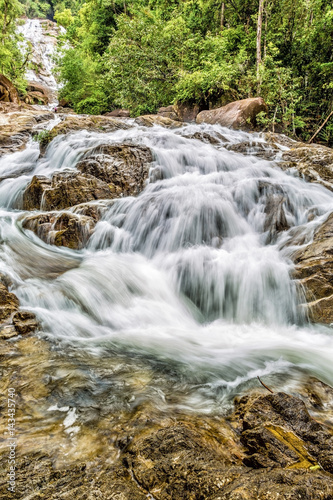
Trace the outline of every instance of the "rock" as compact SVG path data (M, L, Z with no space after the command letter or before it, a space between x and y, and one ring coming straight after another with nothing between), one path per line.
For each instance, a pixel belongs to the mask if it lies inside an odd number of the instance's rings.
M333 150L330 148L316 144L295 143L291 145L292 149L284 152L282 156L282 161L278 164L284 170L292 168L296 169L301 177L310 182L318 183L333 191Z
M333 436L328 429L319 423L310 416L304 403L299 399L284 393L277 393L258 397L246 396L240 399L236 407L236 412L241 425L241 441L247 449L247 456L243 461L246 466L257 468L277 467L302 468L319 467L332 474L333 470Z
M305 297L308 302L307 307L310 319L315 322L328 323L333 323L333 256L332 252L333 246L333 213L328 218L317 230L314 234L313 241L305 247L298 250L291 255L296 265L293 274L294 279L297 279L305 291Z
M225 127L237 129L247 129L256 126L256 115L262 111L267 112L267 106L262 98L250 98L230 103L223 107L211 110L201 111L196 118L196 123L202 123L219 124Z
M195 122L197 116L202 109L198 104L194 104L194 105L186 103L177 103L174 107L179 120L183 122Z
M117 117L125 118L129 118L130 116L130 111L125 109L117 109L107 113L106 112L104 116Z
M7 287L4 283L0 283L0 322L7 320L17 310L19 306L19 302L17 298L13 293L9 292Z
M108 184L115 194L114 196L136 196L142 191L148 178L150 165L153 159L150 149L146 147L128 144L122 144L118 145L103 145L98 147L87 153L85 158L77 164L77 169L86 174L92 175Z
M183 124L178 121L162 116L158 115L144 115L137 117L135 120L136 123L143 126L151 127L155 125L159 125L163 127L170 128L177 128L183 126L181 125Z
M59 101L59 107L63 108L67 108L70 107L70 103L67 99L63 98L62 97Z
M0 155L14 152L24 148L32 133L38 123L49 120L53 118L53 114L46 111L35 110L27 105L9 105L11 106L2 107L0 115Z
M226 147L228 150L247 155L247 156L252 155L257 156L263 159L270 161L275 159L277 154L281 150L275 145L268 146L267 144L259 142L254 142L244 141L239 143L227 145Z
M19 311L14 314L13 319L13 324L17 333L21 335L26 335L35 331L38 327L38 323L34 313L27 311Z
M38 82L30 81L29 83L28 81L27 91L27 95L24 99L26 103L33 104L39 104L41 103L45 105L49 103L50 97L50 92L48 88Z
M82 130L108 132L117 130L130 128L130 125L126 124L124 121L105 116L93 116L68 116L60 123L54 127L41 143L44 148L58 135L65 134Z
M158 115L172 120L179 121L179 118L177 114L175 106L171 105L170 106L164 107L159 108L157 113Z
M5 102L13 103L15 104L19 104L20 102L19 96L17 91L15 87L9 79L2 74L0 74L0 101Z
M220 143L227 143L229 142L227 138L221 134L217 132L212 132L208 133L208 132L197 131L196 133L190 134L185 133L181 136L191 139L196 139L208 144L215 145L223 145Z
M84 247L92 233L96 222L92 217L74 214L69 212L55 213L44 213L25 217L22 222L23 227L32 231L40 238L48 244L54 244L57 246L64 246L73 249L80 249Z
M265 211L266 216L264 226L264 231L268 233L266 243L270 243L275 242L277 237L280 232L288 230L291 227L287 221L284 209L284 205L285 199L283 195L276 194L272 194L268 196Z
M52 179L42 176L34 176L26 188L23 194L23 210L60 210L68 208L78 204L88 202L92 200L113 198L117 195L115 189L104 182L92 176L78 172L73 172L69 173L57 173L52 176Z

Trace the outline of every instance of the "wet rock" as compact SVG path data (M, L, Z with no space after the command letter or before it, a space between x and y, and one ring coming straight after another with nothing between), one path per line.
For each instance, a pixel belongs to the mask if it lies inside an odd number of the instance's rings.
M9 292L5 284L0 283L0 322L7 320L17 310L19 306L19 302L17 298L13 293Z
M296 265L293 274L294 279L297 279L305 292L305 297L308 303L305 307L307 308L311 320L315 322L328 323L328 324L333 322L333 240L333 214L331 214L325 222L319 227L315 233L311 243L295 252L292 257Z
M182 134L182 136L190 139L196 139L202 141L202 142L214 145L221 145L221 141L223 143L227 143L229 142L227 138L221 134L217 132L213 132L211 133L198 131L192 134L185 134L187 133Z
M202 111L196 116L196 123L203 123L218 124L230 128L240 129L238 128L247 129L256 126L256 115L262 111L267 112L267 106L262 98L250 98L230 103L220 108L210 110Z
M25 98L25 102L29 103L30 104L38 104L41 102L44 104L48 104L50 97L50 92L48 88L38 82L31 81L29 82L28 83L27 90L27 94L28 102Z
M256 398L246 396L239 401L236 407L236 412L241 424L241 441L247 449L247 456L244 460L245 465L256 468L270 467L309 468L318 466L332 474L333 470L333 436L328 429L319 423L310 416L304 403L299 399L284 393L278 393Z
M143 146L139 146L122 144L120 145L104 145L99 147L88 153L84 159L77 164L77 169L86 174L92 175L108 184L115 194L115 196L134 196L140 193L143 189L148 178L149 170L150 165L153 159L150 149Z
M117 130L130 128L130 125L121 120L117 120L111 117L105 116L75 116L69 115L62 122L58 124L45 136L41 142L41 148L43 153L48 145L57 135L66 134L83 130L106 132L109 132Z
M330 148L316 144L295 143L291 145L291 149L283 153L282 158L282 162L278 164L283 170L294 169L298 171L299 175L308 181L318 183L333 191L333 150Z
M277 149L281 149L281 145L284 148L292 148L296 146L297 142L293 139L283 134L280 134L272 132L268 132L263 134L264 137L267 143L273 147Z
M84 247L92 233L95 225L96 220L91 217L83 215L79 215L67 212L57 213L50 212L26 217L22 222L23 227L32 231L40 238L47 243L59 246L64 246L73 249L80 249Z
M44 176L34 176L26 188L23 194L23 210L60 210L93 200L100 199L114 198L117 194L115 188L91 175L80 173L82 172L72 172L70 173L57 173L53 175L51 179Z
M144 115L137 117L135 120L137 124L144 126L151 127L155 125L159 125L166 128L177 128L182 126L182 122L177 121L163 116L157 115Z
M12 110L12 104L11 106L2 108L4 109L0 114L0 156L4 154L16 152L24 148L34 129L39 123L53 118L53 114L49 112L43 112L27 107L15 105L14 110Z
M258 142L254 142L252 143L248 141L244 141L236 144L232 144L225 146L228 150L247 155L253 155L269 161L274 160L277 154L280 150L276 147L272 146L268 146L267 144Z
M283 195L276 194L268 195L265 211L266 216L264 226L264 231L269 233L267 235L266 243L271 243L276 241L276 239L280 232L288 230L290 227L286 217L284 207L285 199Z
M12 321L14 326L17 333L21 335L26 335L33 332L38 328L38 323L35 314L31 312L27 311L19 311L14 314Z

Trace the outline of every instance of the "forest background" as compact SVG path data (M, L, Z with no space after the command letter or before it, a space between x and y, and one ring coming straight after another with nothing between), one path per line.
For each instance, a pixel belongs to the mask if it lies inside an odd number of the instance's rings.
M132 116L155 112L159 107L177 103L196 104L202 109L217 107L232 101L249 97L262 96L268 105L269 113L261 113L258 119L261 128L284 132L307 141L333 109L333 2L325 0L173 0L35 0L0 0L0 71L12 80L23 96L27 83L24 78L25 69L29 64L29 48L24 52L16 27L22 16L53 19L66 28L66 33L60 37L56 71L62 86L60 95L77 113L100 114L119 108L129 109ZM331 118L316 139L323 143L333 146L333 121Z

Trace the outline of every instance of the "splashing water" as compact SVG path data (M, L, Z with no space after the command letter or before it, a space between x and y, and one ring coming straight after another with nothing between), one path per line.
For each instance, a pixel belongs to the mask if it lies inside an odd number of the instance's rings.
M208 408L245 387L258 375L275 375L282 385L302 372L315 374L332 383L333 341L330 328L309 326L299 306L299 295L290 276L292 264L281 244L290 238L288 231L269 241L265 209L271 196L281 195L289 227L301 226L309 241L315 229L333 208L333 194L321 186L307 183L282 171L276 162L260 159L253 153L258 145L270 150L262 137L206 125L189 125L178 131L134 126L130 129L104 134L84 131L54 139L45 157L38 159L38 147L34 142L24 151L0 159L0 176L12 169L20 176L2 181L0 188L1 271L9 274L22 307L36 313L47 337L100 357L111 351L117 355L143 359L162 372L171 371L173 379L185 381L192 389L181 404ZM150 173L150 182L139 196L117 199L108 208L85 249L77 251L45 244L29 231L22 230L21 221L24 214L20 209L23 190L34 174L51 176L53 172L75 170L76 163L94 146L124 142L145 145L151 148L154 158ZM225 149L226 144L236 144L245 141L253 142L246 156ZM188 137L199 131L213 135L219 143L213 146ZM317 218L308 223L308 217L316 207Z

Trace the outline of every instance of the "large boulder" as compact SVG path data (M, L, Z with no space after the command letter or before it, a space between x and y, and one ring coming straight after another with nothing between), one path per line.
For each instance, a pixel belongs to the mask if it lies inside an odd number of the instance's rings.
M128 144L121 144L119 145L102 145L87 153L85 158L77 164L77 169L86 174L92 175L105 182L109 185L114 192L116 196L134 196L139 194L143 189L148 178L150 164L153 160L150 148Z
M333 149L317 144L307 144L300 142L289 143L290 149L284 152L282 156L282 160L279 164L280 167L285 170L289 169L298 170L299 176L310 182L318 183L333 191Z
M29 104L41 104L45 105L48 104L51 96L49 89L43 85L38 82L30 81L27 87L27 94L24 99L25 102Z
M19 96L17 91L15 87L9 79L2 74L0 74L0 101L5 102L13 103L15 104L19 104L20 102Z
M245 129L257 126L256 125L256 116L262 111L267 112L267 106L265 102L262 98L258 97L259 98L250 98L230 103L220 108L200 112L196 118L196 122L199 123L219 124L225 127L237 129Z
M315 322L325 323L329 324L333 322L333 257L332 253L333 245L333 213L328 218L317 230L314 235L312 242L306 246L301 248L294 253L293 258L296 265L293 273L293 277L298 280L304 291L307 304L304 304L308 311L310 319Z
M23 194L23 210L60 210L93 200L113 198L116 195L115 188L111 187L105 182L93 176L76 172L68 173L57 173L53 175L51 180L44 176L34 176L26 188Z

